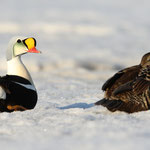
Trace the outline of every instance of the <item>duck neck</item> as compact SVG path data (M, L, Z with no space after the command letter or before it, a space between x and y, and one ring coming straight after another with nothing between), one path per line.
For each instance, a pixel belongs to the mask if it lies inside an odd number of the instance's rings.
M11 59L12 60L7 61L7 74L10 75L14 75L22 77L30 81L33 86L34 86L33 80L32 79L27 69L23 63L20 56L18 56Z

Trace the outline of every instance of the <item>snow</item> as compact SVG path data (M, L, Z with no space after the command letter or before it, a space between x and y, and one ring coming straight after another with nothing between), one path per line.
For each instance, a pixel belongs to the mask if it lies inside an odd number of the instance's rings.
M93 103L104 97L101 87L104 82L117 71L125 67L138 64L143 54L149 52L150 46L150 29L149 8L150 2L147 0L142 1L138 0L128 0L124 1L116 0L55 0L27 0L23 1L17 0L10 1L6 0L2 0L0 7L0 48L1 52L0 59L0 67L1 75L6 74L6 64L5 53L8 42L12 36L20 35L37 38L37 48L42 51L42 54L30 54L22 57L23 61L29 69L38 91L39 100L35 109L23 112L3 113L0 114L0 145L1 149L10 150L31 150L35 149L40 150L97 150L114 150L149 149L150 145L149 139L150 135L149 125L150 123L150 111L128 114L121 112L112 113L102 107L95 107Z

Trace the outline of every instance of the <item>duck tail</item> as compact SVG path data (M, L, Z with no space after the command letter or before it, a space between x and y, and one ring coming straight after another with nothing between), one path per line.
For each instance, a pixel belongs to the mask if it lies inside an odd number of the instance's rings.
M104 98L100 100L95 103L95 105L101 105L105 107L109 110L113 112L117 110L119 110L119 109L123 103L121 100L109 100Z

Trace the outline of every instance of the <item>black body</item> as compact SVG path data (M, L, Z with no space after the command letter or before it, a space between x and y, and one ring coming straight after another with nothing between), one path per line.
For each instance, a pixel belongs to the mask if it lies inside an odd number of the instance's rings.
M11 75L7 75L5 76L0 78L0 86L5 90L6 94L6 99L1 99L0 102L0 112L7 111L9 112L13 110L11 110L7 109L7 106L14 106L16 105L21 106L27 109L33 109L35 106L37 102L37 97L38 99L37 92L35 90L29 89L21 85L19 85L21 84L26 85L33 85L28 80L19 76ZM16 84L18 83L21 83L19 84Z

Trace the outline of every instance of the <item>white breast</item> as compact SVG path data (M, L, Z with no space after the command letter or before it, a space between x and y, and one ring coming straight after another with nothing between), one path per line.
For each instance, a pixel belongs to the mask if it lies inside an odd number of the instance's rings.
M7 74L10 75L16 75L24 78L30 81L33 86L34 86L34 84L30 75L28 71L22 62L20 56L16 57L8 61L7 62Z

